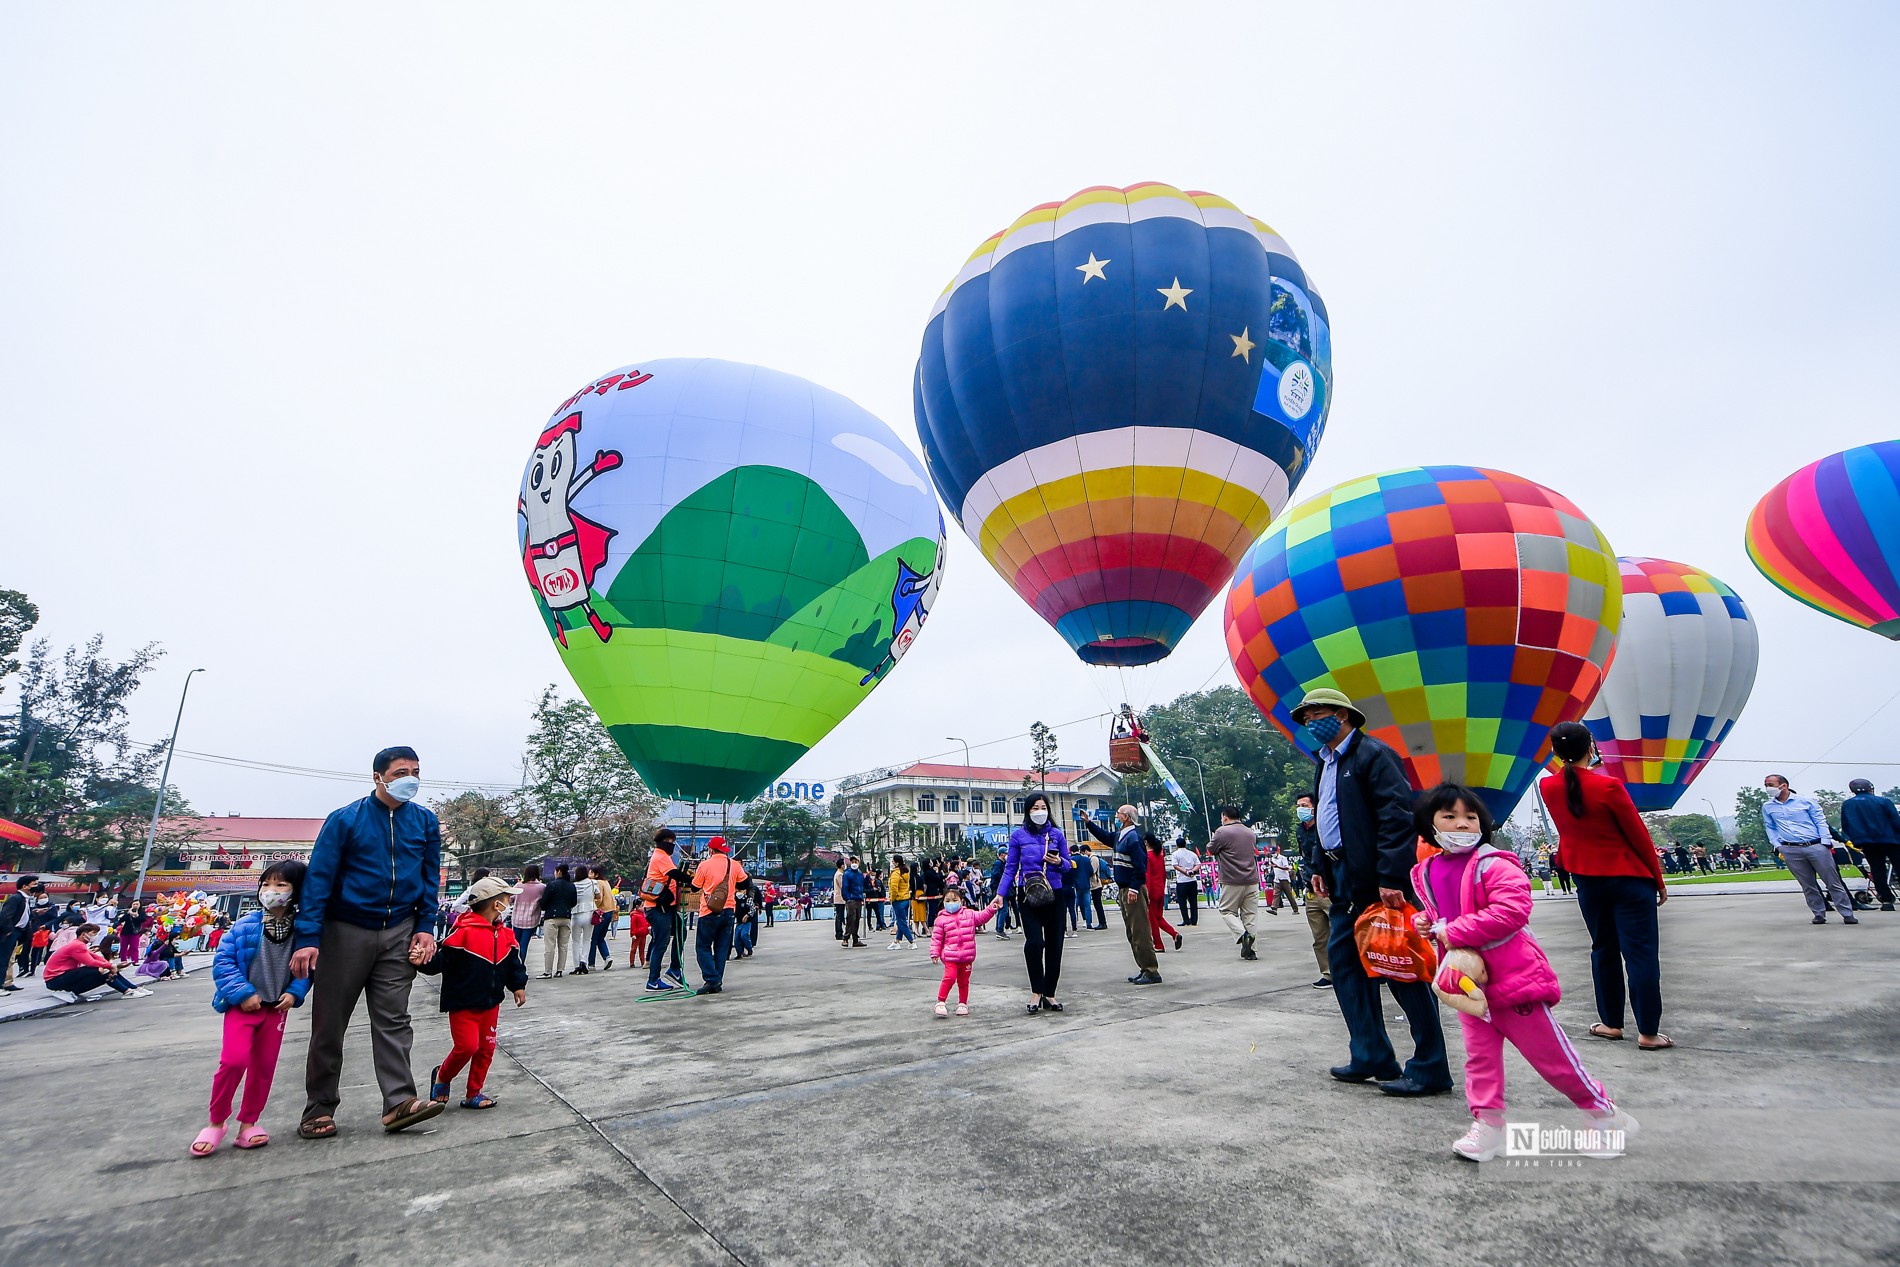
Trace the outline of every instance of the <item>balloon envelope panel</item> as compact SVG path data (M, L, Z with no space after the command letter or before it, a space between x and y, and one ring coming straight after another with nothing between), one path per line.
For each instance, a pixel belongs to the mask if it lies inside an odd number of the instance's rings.
M1005 580L1090 664L1140 664L1162 659L1231 576L1239 556L1286 503L1322 436L1332 391L1330 328L1325 305L1282 238L1220 197L1149 183L1122 189L1098 187L1032 210L978 248L939 299L927 323L914 383L914 412L931 476L955 518Z
M943 521L920 463L883 423L845 397L786 373L718 360L662 360L623 368L582 389L553 412L524 471L517 513L517 544L542 617L576 683L636 769L654 790L678 797L731 800L753 796L849 714L908 649L927 616L942 576Z
M1475 788L1500 820L1510 812L1540 767L1552 725L1579 718L1598 690L1615 645L1622 593L1613 554L1598 528L1564 497L1540 485L1500 471L1437 465L1389 472L1342 484L1295 507L1247 552L1229 593L1225 621L1229 652L1241 684L1269 721L1310 752L1311 740L1289 714L1310 689L1333 686L1350 696L1367 717L1367 731L1395 748L1419 789L1450 779Z
M1758 663L1758 631L1746 606L1729 586L1701 570L1665 560L1621 557L1618 561L1623 587L1622 619L1615 658L1601 690L1583 720L1595 738L1606 769L1624 781L1638 810L1663 811L1673 807L1725 740L1751 691Z
M1779 483L1754 507L1745 535L1751 560L1770 581L1797 600L1837 618L1900 641L1900 441L1882 441L1836 453L1800 469Z

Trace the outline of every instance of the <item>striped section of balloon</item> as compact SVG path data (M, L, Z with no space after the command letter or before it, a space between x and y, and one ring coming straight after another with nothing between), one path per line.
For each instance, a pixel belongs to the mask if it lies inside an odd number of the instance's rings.
M1285 504L1320 440L1331 395L1330 331L1325 307L1282 237L1223 198L1150 182L1121 189L1100 186L1032 209L983 244L966 262L930 312L914 384L915 415L931 478L965 531L1012 588L1088 662L1135 665L1162 658L1231 577L1237 559Z
M1798 470L1771 489L1754 507L1745 530L1748 553L1759 571L1784 592L1815 609L1888 638L1900 640L1900 441L1882 441L1833 454Z
M1758 632L1747 607L1731 587L1705 572L1679 563L1649 558L1618 558L1623 593L1622 620L1615 659L1584 720L1594 736L1606 770L1624 781L1638 809L1657 812L1672 808L1724 742L1750 695L1758 664Z

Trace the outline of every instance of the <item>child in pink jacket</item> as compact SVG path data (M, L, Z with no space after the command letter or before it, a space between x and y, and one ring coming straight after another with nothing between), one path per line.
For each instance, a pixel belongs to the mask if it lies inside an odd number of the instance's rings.
M934 1012L937 1017L947 1017L946 1001L952 984L957 986L959 1001L955 1010L958 1016L968 1015L969 980L976 955L976 931L995 916L995 907L985 907L980 913L963 904L961 893L951 887L944 897L940 915L931 930L931 959L942 963L944 971Z
M1475 792L1448 782L1421 794L1414 811L1418 833L1443 851L1415 866L1411 878L1422 907L1416 927L1434 937L1442 951L1461 947L1479 953L1485 962L1487 1016L1460 1015L1466 1051L1465 1084L1473 1125L1452 1147L1456 1155L1482 1163L1505 1150L1504 1042L1509 1041L1540 1075L1585 1113L1587 1125L1606 1134L1583 1144L1589 1156L1612 1157L1622 1154L1621 1140L1637 1128L1636 1120L1616 1108L1601 1085L1589 1075L1549 1008L1561 999L1560 985L1545 955L1527 927L1533 903L1529 880L1516 856L1490 845L1495 823Z

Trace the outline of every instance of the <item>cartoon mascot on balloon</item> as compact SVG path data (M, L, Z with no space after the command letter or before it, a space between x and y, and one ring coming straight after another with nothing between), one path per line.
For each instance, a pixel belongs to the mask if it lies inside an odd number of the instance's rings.
M548 427L538 438L530 467L527 493L518 499L518 512L528 523L523 559L528 578L553 615L557 642L568 646L561 614L578 607L601 642L610 640L613 629L595 611L588 599L595 574L607 556L607 546L616 531L583 516L571 508L573 497L593 479L622 465L620 452L601 449L586 467L578 467L576 438L582 428L582 414L577 410Z

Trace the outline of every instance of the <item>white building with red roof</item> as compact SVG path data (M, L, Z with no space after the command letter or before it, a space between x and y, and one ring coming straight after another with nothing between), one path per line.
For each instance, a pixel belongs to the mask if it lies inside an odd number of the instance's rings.
M873 772L847 781L836 789L840 795L877 797L882 810L894 814L908 811L922 830L922 846L950 846L975 840L994 845L1005 843L1014 827L1021 823L1030 791L1043 791L1050 800L1052 818L1073 835L1080 835L1075 819L1085 814L1105 827L1112 818L1121 779L1107 766L1056 766L1041 774L1029 769L927 762Z

